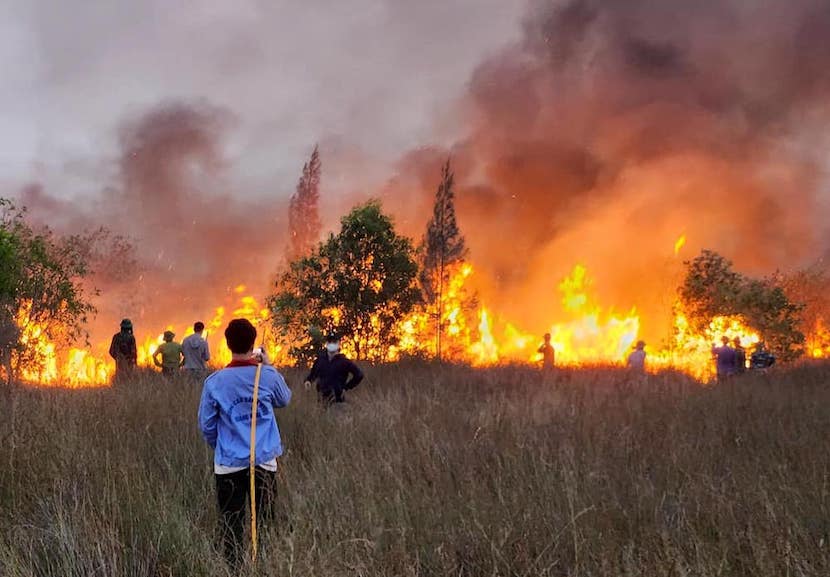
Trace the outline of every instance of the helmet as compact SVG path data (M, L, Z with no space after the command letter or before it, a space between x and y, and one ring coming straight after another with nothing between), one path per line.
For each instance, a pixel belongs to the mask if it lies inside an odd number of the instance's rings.
M121 329L131 329L133 328L131 320L127 318L126 318L121 321L120 326Z

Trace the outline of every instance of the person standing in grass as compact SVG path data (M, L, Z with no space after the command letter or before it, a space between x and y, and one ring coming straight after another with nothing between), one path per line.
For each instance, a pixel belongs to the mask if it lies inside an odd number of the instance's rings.
M632 373L644 375L646 371L645 367L646 355L645 349L646 343L642 340L638 340L634 350L628 355L626 364L628 368Z
M207 340L202 336L205 326L200 320L194 324L194 333L183 340L182 345L182 351L184 359L183 368L189 375L203 375L207 370L207 363L210 359L210 354Z
M315 381L319 399L325 406L334 403L341 403L345 401L345 391L355 388L364 378L363 373L357 365L340 352L340 338L334 334L329 334L326 339L325 348L319 354L305 380L305 388L309 389Z
M163 335L164 342L158 346L152 356L155 366L162 368L162 374L170 376L176 374L182 365L183 361L182 345L174 341L175 334L171 330L166 330Z
M137 365L137 349L136 342L133 332L133 326L131 320L126 318L120 322L120 331L113 336L109 352L110 356L115 360L116 366L115 378L120 380L130 375Z
M542 355L541 361L542 361L542 369L553 369L555 365L555 350L551 343L551 337L550 333L545 333L543 337L544 342L537 351L537 353Z
M256 328L246 319L233 319L225 330L226 342L232 354L232 360L228 366L212 374L205 380L198 413L199 426L205 440L214 451L214 470L217 500L220 514L220 530L225 556L234 565L239 562L243 548L245 510L250 498L249 493L250 438L254 382L258 363L262 363L258 392L255 458L255 500L259 519L266 521L270 518L272 503L276 493L277 459L284 451L274 410L289 405L292 394L283 377L270 363L264 350L254 357L253 350L257 334Z
M735 350L729 346L730 339L726 336L722 336L722 346L718 347L713 347L712 351L716 368L717 379L719 383L723 383L736 373L736 363L737 356Z

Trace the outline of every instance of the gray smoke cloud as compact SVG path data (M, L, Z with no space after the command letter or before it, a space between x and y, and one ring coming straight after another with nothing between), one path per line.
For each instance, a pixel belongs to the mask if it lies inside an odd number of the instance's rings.
M637 306L665 319L682 260L706 246L735 259L739 267L756 275L806 265L830 248L830 183L826 150L830 105L830 4L820 0L773 1L575 0L534 2L525 19L523 40L486 60L473 72L468 93L458 112L468 124L468 136L448 148L417 151L401 160L399 174L386 189L386 195L401 214L422 213L436 187L441 157L452 154L458 171L460 224L467 234L471 253L487 282L486 297L540 332L557 307L556 284L577 261L588 265L600 296L619 307ZM673 254L674 241L685 233L689 242L677 259ZM662 336L664 327L645 327Z
M313 2L298 6L247 2L230 9L209 1L194 11L166 3L51 11L35 1L28 9L47 61L15 82L46 87L43 108L29 112L54 129L31 146L41 156L27 198L70 228L103 220L137 239L146 272L141 307L199 311L233 282L251 282L252 269L266 279L279 259L247 259L251 245L278 256L286 202L313 141L320 140L324 163L323 216L330 225L359 198L380 194L406 234L422 235L443 160L451 154L457 172L459 221L467 237L483 297L528 330L543 331L558 309L556 284L578 262L590 267L600 299L624 309L636 305L650 319L665 318L683 261L705 246L724 253L754 275L801 266L830 250L830 174L825 156L830 112L830 6L821 0L761 1L605 0L535 1L526 8L520 36L514 39L519 3L390 3L366 1L357 5ZM678 258L673 255L674 241L683 233L689 241ZM29 142L26 123L12 124L22 143ZM190 295L181 305L163 297L168 293ZM98 35L66 34L65 29L107 31ZM645 334L662 334L663 328L652 322Z
M353 201L352 189L368 190L389 173L390 165L404 150L437 137L447 141L461 131L444 123L436 129L436 113L461 93L473 67L485 55L516 36L520 6L496 0L403 3L377 0L287 2L161 2L59 3L15 0L0 7L0 57L5 73L0 95L0 184L3 196L17 196L35 219L64 232L105 226L134 240L140 268L121 283L105 283L98 321L112 325L122 316L132 316L143 330L159 332L165 323L206 319L236 284L248 284L252 292L263 295L280 259L285 235L285 206L313 144L319 141L325 164L323 217L332 227Z

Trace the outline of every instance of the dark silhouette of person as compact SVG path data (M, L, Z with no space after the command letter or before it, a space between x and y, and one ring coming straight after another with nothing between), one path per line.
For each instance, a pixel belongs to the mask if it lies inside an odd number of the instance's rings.
M747 360L745 348L741 344L740 337L735 337L733 341L736 357L736 374L743 374L746 370L746 360Z
M542 355L542 369L548 369L555 367L555 350L551 343L551 336L549 332L543 335L544 343L538 348L537 352Z
M759 370L763 371L770 368L775 364L776 360L775 356L767 350L766 350L764 342L759 342L756 347L750 358L750 368L754 370Z
M628 356L626 362L626 366L631 372L639 374L645 374L646 370L645 368L646 354L645 350L646 343L642 340L638 340L634 349Z
M736 360L737 356L735 350L729 346L729 339L726 335L721 338L722 346L719 347L715 346L712 350L713 356L716 366L717 381L722 382L728 379L736 373Z
M120 331L113 336L109 352L110 356L115 360L116 366L116 371L115 375L116 379L120 379L130 375L136 367L137 361L137 350L136 341L133 332L133 326L131 320L124 318L120 324Z

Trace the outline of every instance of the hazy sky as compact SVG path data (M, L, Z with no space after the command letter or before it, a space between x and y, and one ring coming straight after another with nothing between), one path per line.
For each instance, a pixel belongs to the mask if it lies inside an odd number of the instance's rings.
M266 186L291 191L303 158L315 141L334 143L362 157L393 161L406 149L452 136L455 126L435 127L453 116L446 113L461 94L475 64L519 37L523 0L357 0L343 1L207 0L77 1L7 0L0 4L0 162L0 185L5 196L22 182L43 181L51 194L64 195L100 185L118 151L118 127L161 101L203 99L231 113L227 144L235 178L251 191Z

